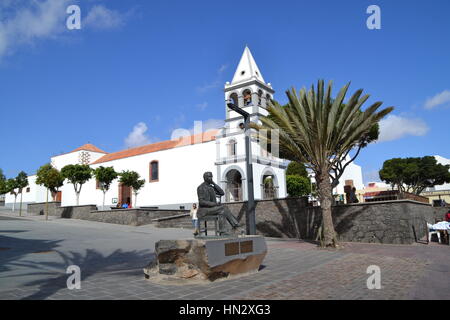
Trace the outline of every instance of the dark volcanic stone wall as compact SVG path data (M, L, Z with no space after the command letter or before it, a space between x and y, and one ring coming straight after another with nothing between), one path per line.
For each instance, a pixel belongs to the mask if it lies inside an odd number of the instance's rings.
M410 200L366 203L336 206L333 207L333 220L339 240L344 241L402 244L410 244L426 236L426 222L434 223L436 212L430 205ZM289 198L283 199L257 201L256 210L257 233L271 237L311 239L315 239L322 220L320 207L306 207L306 199L300 198ZM228 203L227 205L234 215L245 221L246 203Z

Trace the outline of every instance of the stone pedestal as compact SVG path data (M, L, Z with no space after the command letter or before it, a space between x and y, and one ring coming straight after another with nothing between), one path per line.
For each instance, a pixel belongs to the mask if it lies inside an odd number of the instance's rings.
M156 243L155 248L156 258L144 269L144 273L147 279L174 280L178 279L203 280L207 280L212 281L234 275L249 273L258 271L267 253L267 247L264 237L260 236L241 236L228 238L208 239L176 240L162 240Z

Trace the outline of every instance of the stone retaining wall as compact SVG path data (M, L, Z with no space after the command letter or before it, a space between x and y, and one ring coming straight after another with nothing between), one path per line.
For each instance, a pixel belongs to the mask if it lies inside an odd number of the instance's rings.
M309 223L310 218L304 215L307 204L307 198L286 198L284 199L260 200L255 201L256 209L256 225L258 234L259 234L271 237L288 238L298 238L299 234L305 235L305 232L299 232L298 227L305 228ZM241 223L245 223L245 213L247 209L247 202L235 202L233 203L226 203L227 206L235 217L236 216Z
M102 211L98 211L96 205L88 205L84 206L80 206L60 207L60 214L61 218L68 218L85 220L101 222L136 226L152 224L154 219L174 215L178 215L187 211L185 210L154 210L148 209L146 210L137 208L135 209L118 209Z
M426 222L434 223L437 218L441 221L448 208L436 207L426 204L410 200L395 200L397 201L375 202L333 206L333 221L340 241L347 241L409 244L426 237ZM258 234L270 237L310 239L315 239L322 219L320 207L307 207L307 198L288 198L284 199L262 200L256 201L256 221ZM95 205L65 207L59 207L59 203L51 202L49 206L49 214L58 216L62 218L71 218L110 223L139 226L152 223L159 227L182 228L192 228L190 217L187 210L138 209L119 209L103 211L98 211ZM245 223L246 202L236 202L225 204L241 223ZM45 203L30 205L29 211L39 215L44 213Z
M165 228L178 228L193 229L192 220L188 212L187 214L176 215L169 217L162 218L154 220L154 224L156 227Z
M119 209L99 211L96 205L91 205L71 206L61 207L59 202L48 202L49 211L49 215L69 219L77 219L101 222L137 226L155 223L155 219L188 213L188 210L176 210L154 209L142 209L138 208L132 209ZM32 215L45 215L45 203L37 203L29 206L28 213ZM170 223L166 223L170 227Z
M409 200L395 200L397 201L376 202L336 206L332 207L335 228L339 240L346 241L385 243L395 243L410 244L426 236L426 221L434 224L435 216L441 214L428 204ZM320 207L307 207L306 198L288 198L283 199L256 201L256 221L258 234L273 237L309 239L315 239L322 220ZM227 203L233 214L245 222L246 203Z
M92 212L97 210L97 206L95 205L82 205L78 206L69 206L61 207L57 209L58 215L59 217L67 219L74 219L91 220L89 218Z
M44 202L42 203L33 203L28 205L27 211L29 215L36 215L34 216L41 215L45 215L45 213L46 203ZM48 211L49 216L60 216L60 212L58 211L61 205L61 202L48 202L48 207L49 213Z
M348 241L399 244L411 244L421 239L426 236L427 229L426 222L434 223L434 213L433 209L429 204L408 200L398 200L385 202L337 206L333 208L333 218L336 232L338 233L338 239L342 241Z

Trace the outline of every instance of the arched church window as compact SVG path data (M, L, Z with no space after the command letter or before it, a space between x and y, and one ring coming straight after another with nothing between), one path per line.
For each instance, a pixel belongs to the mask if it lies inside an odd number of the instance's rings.
M237 143L235 139L231 139L228 144L228 156L236 156L237 152Z
M258 106L261 106L262 104L262 100L263 92L264 91L260 90L258 92Z
M231 99L234 105L238 106L238 95L236 93L232 93L229 97L229 99Z
M151 182L155 182L159 180L159 162L157 161L152 161L150 164L150 177L149 181Z
M271 98L270 94L267 94L266 97L266 105L269 106L270 102L272 98Z
M245 89L247 90L244 90L243 94L244 100L244 106L247 106L251 104L252 102L251 91L249 89Z
M263 175L262 184L262 195L263 199L270 199L277 198L277 190L278 188L276 184L276 179L274 175L272 174L265 174Z

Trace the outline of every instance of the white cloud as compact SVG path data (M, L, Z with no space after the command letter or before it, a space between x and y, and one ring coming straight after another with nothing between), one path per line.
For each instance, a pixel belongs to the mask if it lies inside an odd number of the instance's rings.
M221 65L217 71L217 76L215 80L209 83L202 86L197 87L197 91L200 93L204 93L212 89L214 89L220 87L222 83L221 78L222 73L228 68L228 65Z
M66 21L69 16L66 10L75 1L69 0L43 0L39 1L19 0L0 0L0 59L6 55L10 55L17 51L21 46L31 46L42 40L59 38L64 34L74 33L74 31L69 31L66 25ZM102 5L94 5L89 11L81 6L81 16L86 18L82 20L81 27L82 31L85 26L100 29L109 29L118 27L124 24L127 17L131 15L133 10L123 14L109 9Z
M18 1L13 3L10 1L5 2L0 9L0 57L11 53L21 45L32 44L37 40L53 38L60 34L66 30L65 20L67 15L66 10L70 0L47 0L43 1L36 1L24 2Z
M197 87L197 91L201 93L204 93L212 89L218 88L220 86L220 82L219 80L215 80L215 81L208 84L202 85L204 86Z
M426 100L425 105L424 104L425 109L431 109L438 106L446 103L450 103L450 90L445 90L442 92L437 94L433 97Z
M152 143L152 139L150 139L148 135L146 135L148 128L146 124L142 122L140 122L136 125L135 125L133 129L125 139L125 144L126 148L130 148L135 147L146 145Z
M85 19L83 20L82 27L91 27L97 29L111 29L119 27L123 25L124 23L125 16L116 11L108 9L102 5L95 5L88 13Z
M204 111L208 106L208 102L204 102L200 104L198 104L196 105L198 109L201 109L199 110Z
M380 129L380 133L378 141L379 142L389 141L396 140L408 135L418 136L422 136L426 134L429 129L426 123L422 120L417 118L415 119L410 119L394 115L388 115L386 118L381 120L379 124Z
M223 65L218 69L218 73L220 74L224 72L228 67L228 65Z

